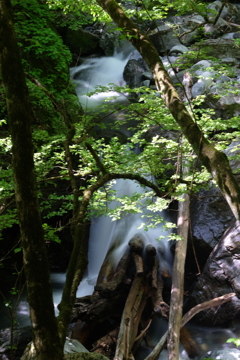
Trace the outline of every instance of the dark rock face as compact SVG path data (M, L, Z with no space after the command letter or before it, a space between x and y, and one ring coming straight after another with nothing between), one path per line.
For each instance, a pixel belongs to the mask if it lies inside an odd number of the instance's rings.
M234 218L232 213L226 201L218 188L213 187L209 190L201 190L198 194L198 198L194 198L191 202L191 216L192 232L193 238L195 242L203 242L207 244L212 250L216 245L224 232L228 226L230 221Z
M220 240L212 252L208 259L201 277L196 284L187 303L187 308L190 308L198 304L222 295L228 293L235 292L236 296L231 301L216 308L211 308L201 312L195 316L195 320L202 324L220 325L228 322L240 315L240 287L240 222L233 221Z
M101 51L99 44L99 38L98 36L87 31L81 29L75 30L68 29L64 38L64 43L68 46L72 53L78 55L76 56L87 55Z
M141 86L142 80L142 73L143 73L149 70L143 59L137 59L139 60L134 59L130 59L124 69L123 77L127 84L131 88L133 88Z

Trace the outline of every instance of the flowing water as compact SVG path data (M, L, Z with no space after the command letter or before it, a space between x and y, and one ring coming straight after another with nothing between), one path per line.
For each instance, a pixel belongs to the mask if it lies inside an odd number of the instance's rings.
M135 234L141 232L138 228L141 223L145 220L139 214L128 215L119 220L112 222L109 217L103 217L92 219L89 244L89 265L83 280L79 287L77 295L78 297L91 294L95 285L99 270L109 248L116 237L121 238L121 246L119 246L115 255L117 260L121 255L128 242ZM85 94L93 91L95 85L101 85L105 86L109 83L114 83L122 86L125 84L122 73L129 58L139 58L138 53L131 48L127 47L112 57L108 57L89 59L85 61L78 67L71 69L71 76L76 84L76 90L84 110L97 109L109 95L108 91L103 93L89 97ZM224 343L229 337L240 337L240 326L234 324L230 329L214 328L205 328L190 324L189 328L193 338L205 352L211 349L217 349L230 346ZM147 232L141 231L145 244L151 243L160 249L159 254L162 266L166 267L167 271L171 272L172 259L167 241L156 242L156 238L161 235L167 236L169 232L163 230L160 225L155 229L151 229ZM139 186L135 182L127 180L118 180L114 186L118 196L130 195L134 192L141 191ZM60 301L65 279L65 274L61 273L52 273L51 278L53 286L53 293L55 308ZM25 293L23 293L18 306L17 315L16 319L21 326L29 325L29 312ZM165 330L168 324L155 320L149 331L152 340L152 345L156 344ZM5 315L1 317L0 329L11 325L10 322ZM143 348L137 359L139 360L144 359L151 349ZM159 360L167 360L167 353L165 349L161 354ZM182 348L180 359L189 359ZM162 214L169 222L169 214L166 212ZM121 97L116 93L118 97L117 101L124 101L125 97ZM117 204L111 204L112 208Z

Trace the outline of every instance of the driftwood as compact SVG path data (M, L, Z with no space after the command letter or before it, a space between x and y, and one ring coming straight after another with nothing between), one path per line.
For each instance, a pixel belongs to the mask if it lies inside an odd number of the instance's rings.
M120 243L120 240L116 238L113 244L108 251L103 262L99 272L96 284L101 284L107 282L111 280L114 274L114 269L115 265L114 260L114 251L116 250Z
M131 358L131 351L137 336L138 326L141 319L142 313L146 304L148 298L143 283L143 277L135 276L130 292L128 296L122 316L117 344L115 355L113 359L118 360L129 359L129 355Z
M182 319L181 326L182 327L196 314L201 311L211 307L218 306L231 300L235 295L235 293L230 293L203 303L196 306L190 310L184 315ZM157 360L166 343L169 332L167 330L153 350L145 359L146 360Z
M136 269L136 275L138 276L142 276L144 272L143 263L142 257L141 256L137 254L133 254L134 261Z
M131 256L130 250L128 247L119 262L113 277L111 281L100 284L95 285L95 290L104 297L111 297L113 293L117 291L124 280L127 268L128 267Z
M119 331L119 327L117 327L106 335L98 340L93 344L93 348L90 350L99 353L111 359L112 358L113 358L115 352L118 335Z
M156 258L155 256L154 263L152 270L152 281L151 298L153 307L153 311L159 316L161 316L165 318L168 318L169 309L169 305L165 302L164 301L162 296L163 286L163 281L160 273L159 272L159 262L157 256Z

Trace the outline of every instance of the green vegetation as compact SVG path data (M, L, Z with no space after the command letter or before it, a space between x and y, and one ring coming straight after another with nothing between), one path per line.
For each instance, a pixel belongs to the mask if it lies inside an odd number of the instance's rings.
M203 164L200 152L193 151L188 137L163 100L156 95L156 91L145 87L132 89L111 84L107 88L99 87L95 92L110 91L131 95L139 94L138 101L132 102L130 95L124 104L114 104L110 101L106 101L97 114L86 113L82 110L69 79L69 67L72 60L72 56L54 26L72 29L89 24L112 21L100 2L63 0L47 1L22 0L13 2L15 28L28 90L32 113L32 134L39 205L41 213L45 241L61 243L61 236L66 228L71 228L72 240L71 246L75 246L75 256L80 253L79 259L73 258L70 263L68 285L60 307L58 323L61 341L64 336L76 289L81 278L87 262L83 254L83 245L86 241L85 230L92 216L109 216L114 220L119 219L123 213L139 213L143 207L151 212L147 223L140 225L145 231L164 221L159 213L175 200L182 201L181 196L186 193L194 194L212 184L219 185L218 178L210 174L211 164L206 168ZM1 84L0 99L0 217L0 240L3 241L7 230L18 224L18 215L14 198L15 192L14 187L12 157L12 144L8 126L9 120L5 105L6 97ZM224 121L214 116L214 111L203 106L205 96L200 96L185 105L203 138L218 151L222 151L235 139L239 138L239 117L234 116ZM206 3L194 1L154 1L146 0L140 8L139 3L126 2L126 13L139 23L145 19L160 19L171 9L180 14L195 12L207 18ZM120 205L113 210L108 206L117 197L111 186L116 178L130 178L139 183L143 191L117 199ZM218 76L222 75L231 76L232 70L230 66L220 66L218 60L211 57L212 65L208 70L218 69ZM117 120L110 125L105 121L106 115L122 111L125 119ZM117 23L117 29L125 33L126 37L133 42L138 40L138 35L130 31L128 27L120 27ZM221 89L222 93L238 94L238 89L228 84ZM132 134L129 138L119 135L123 123ZM189 172L183 176L181 166L183 161ZM16 242L14 253L21 253L22 247ZM110 140L105 132L109 127L114 134ZM5 266L5 254L0 254L1 267ZM167 228L174 227L172 223L164 223ZM133 151L137 146L142 150L138 153ZM172 234L170 240L180 238ZM167 131L172 133L171 137L166 136ZM147 182L149 176L155 180ZM66 298L71 300L66 306ZM198 56L206 58L205 53ZM12 287L11 295L16 291ZM184 62L192 60L188 57Z

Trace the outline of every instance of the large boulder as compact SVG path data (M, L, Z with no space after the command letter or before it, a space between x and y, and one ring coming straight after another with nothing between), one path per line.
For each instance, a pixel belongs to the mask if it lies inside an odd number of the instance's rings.
M123 75L124 81L125 79L127 86L128 84L130 88L134 88L138 87L142 85L142 82L146 77L142 75L147 73L145 71L149 72L149 69L145 63L142 58L141 58L137 60L135 59L130 59L127 63L124 69Z
M201 276L192 289L191 294L186 305L187 309L191 308L196 305L223 295L230 293L235 292L236 296L234 296L232 300L220 306L210 308L201 312L194 317L195 320L204 325L218 325L227 323L240 315L240 222L234 220L225 232L216 246L210 255L207 261Z
M231 360L240 360L240 350L233 348L231 349L223 349L219 350L209 351L198 360L210 359Z
M77 56L88 55L99 52L100 50L99 42L100 40L98 36L90 32L80 29L77 30L67 29L64 37L64 41L65 45L69 48L72 54L76 54Z
M190 50L192 51L196 51L197 55L196 59L198 59L202 60L206 59L206 56L212 56L218 58L224 58L228 57L233 58L240 59L240 56L239 49L236 47L233 39L229 39L220 38L216 39L210 39L197 43L192 46Z
M155 46L160 55L166 55L172 47L176 45L180 45L180 41L179 40L176 36L171 26L166 25L162 25L160 26L159 26L148 34L151 40Z

